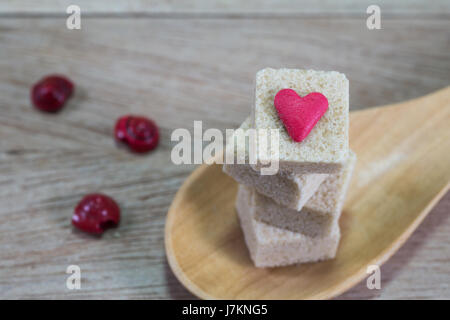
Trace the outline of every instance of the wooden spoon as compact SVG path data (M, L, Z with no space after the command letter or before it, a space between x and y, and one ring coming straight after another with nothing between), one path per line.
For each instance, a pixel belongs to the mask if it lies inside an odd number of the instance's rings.
M252 264L242 234L234 207L237 185L235 181L223 173L220 165L203 165L196 169L179 190L168 212L165 233L166 254L173 272L185 287L198 297L208 299L319 299L330 298L342 293L367 276L367 267L374 264L381 265L398 250L449 188L450 174L450 87L429 95L403 103L360 111L351 113L350 144L359 157L340 223L342 236L336 259L328 261L276 268L257 268Z

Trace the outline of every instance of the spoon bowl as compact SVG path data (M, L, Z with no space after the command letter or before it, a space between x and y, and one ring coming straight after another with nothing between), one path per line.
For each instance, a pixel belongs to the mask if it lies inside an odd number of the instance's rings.
M195 295L204 299L322 299L331 298L344 292L367 276L367 268L371 265L380 265L390 258L409 237L438 201L449 190L450 172L450 87L430 95L402 103L350 113L350 144L352 149L359 156L340 222L341 238L336 259L326 261L275 268L254 268L245 244L234 206L238 183L222 172L222 165L202 165L192 173L177 193L169 210L165 230L165 240L166 252L170 267L182 284Z

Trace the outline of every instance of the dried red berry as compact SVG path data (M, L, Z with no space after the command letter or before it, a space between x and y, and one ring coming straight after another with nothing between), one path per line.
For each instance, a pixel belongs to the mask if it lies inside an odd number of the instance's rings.
M120 209L116 202L111 198L102 194L89 194L82 199L75 208L72 220L72 224L79 229L86 232L96 234L102 234L106 229L118 226L120 219Z
M159 131L154 121L144 117L138 116L126 115L117 120L115 128L115 139L126 144L127 144L129 148L135 152L141 153L153 150L159 144Z
M50 75L45 77L38 82L32 87L31 94L31 99L36 108L46 112L56 112L60 110L63 106L68 98L72 95L74 88L74 84L68 79L62 76L56 75Z

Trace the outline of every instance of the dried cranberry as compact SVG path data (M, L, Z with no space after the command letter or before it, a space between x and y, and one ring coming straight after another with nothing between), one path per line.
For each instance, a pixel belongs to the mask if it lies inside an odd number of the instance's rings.
M74 84L68 79L62 76L56 75L49 75L42 79L33 86L31 92L31 97L32 101L36 108L46 112L56 112L60 110L63 106L67 100L72 94L74 89Z
M115 138L120 141L128 145L129 148L135 152L141 153L153 150L159 144L159 130L153 120L140 116L125 115L117 120L115 128Z
M116 202L111 198L102 194L89 194L82 199L75 208L72 220L72 224L79 229L89 233L98 234L102 234L107 229L111 227L115 227L119 224L120 218L120 209Z

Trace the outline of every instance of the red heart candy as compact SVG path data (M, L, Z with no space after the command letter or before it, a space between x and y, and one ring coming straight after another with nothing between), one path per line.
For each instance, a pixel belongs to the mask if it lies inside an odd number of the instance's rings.
M308 136L310 132L323 115L328 110L328 100L323 94L316 92L311 93L301 98L293 89L282 89L275 95L274 104L279 116L283 123L288 133L294 141L299 142L303 141Z

